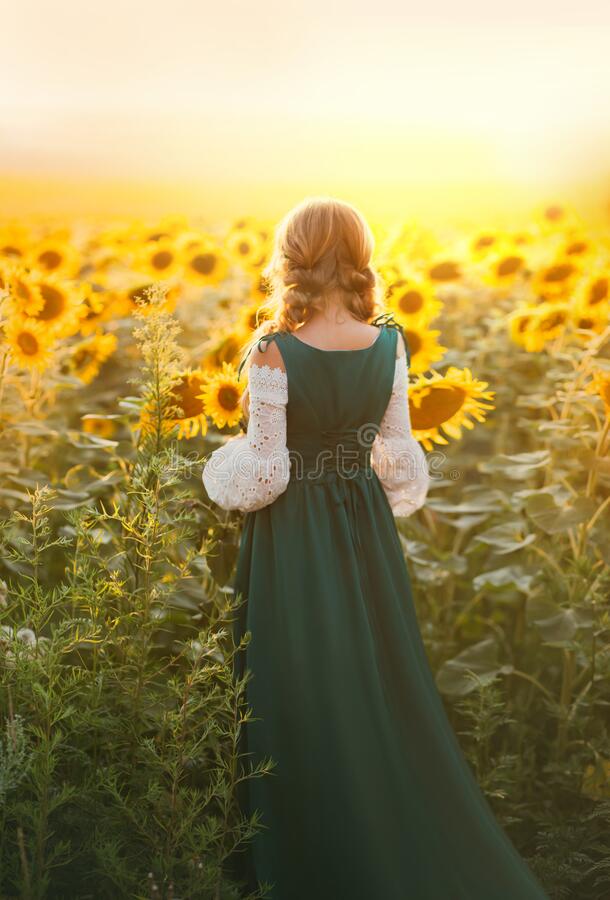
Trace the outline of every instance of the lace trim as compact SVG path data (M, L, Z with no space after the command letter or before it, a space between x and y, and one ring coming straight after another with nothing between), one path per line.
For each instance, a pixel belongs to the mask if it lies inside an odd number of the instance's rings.
M265 364L261 366L251 363L248 372L248 380L251 399L255 398L266 402L284 405L288 403L288 381L286 372L279 368Z
M420 444L412 435L408 401L408 388L409 376L406 356L397 357L391 397L381 423L380 432L374 442L372 450L372 460L373 466L383 486L395 516L409 516L423 505L429 488L430 478L424 451Z

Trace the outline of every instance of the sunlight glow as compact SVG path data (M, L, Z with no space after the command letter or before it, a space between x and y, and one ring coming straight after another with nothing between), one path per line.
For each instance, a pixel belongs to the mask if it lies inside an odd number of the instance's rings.
M426 11L388 0L372 4L312 0L305 6L270 0L254 5L229 0L221 5L179 0L162 11L141 0L111 0L94 8L64 0L48 5L28 0L7 10L3 20L0 172L30 185L34 179L107 179L128 184L161 182L236 192L250 198L286 190L367 194L382 205L391 206L398 190L410 197L425 194L432 206L460 202L478 189L548 190L571 178L604 174L610 139L610 56L606 49L610 7L588 0L575 11L544 0L533 6L523 0L495 10L477 0L456 6L447 0Z

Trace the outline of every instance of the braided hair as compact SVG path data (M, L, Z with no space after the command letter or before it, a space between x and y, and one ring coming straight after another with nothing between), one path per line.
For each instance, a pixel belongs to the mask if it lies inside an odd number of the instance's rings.
M381 304L385 292L381 279L371 264L374 241L370 228L360 213L349 203L332 198L314 197L305 199L283 218L276 229L273 254L262 274L270 289L268 301L263 305L265 316L249 345L255 344L262 334L272 331L293 331L308 320L315 310L321 310L330 299L339 299L354 317L364 322L370 321Z

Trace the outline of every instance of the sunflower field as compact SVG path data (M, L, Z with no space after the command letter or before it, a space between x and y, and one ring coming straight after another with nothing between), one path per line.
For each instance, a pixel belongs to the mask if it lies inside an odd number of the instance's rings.
M204 493L200 473L207 454L242 427L240 401L246 379L236 377L241 349L259 322L273 225L249 217L217 230L170 216L158 222L72 223L11 221L0 225L0 833L0 896L4 898L238 898L227 859L262 823L242 818L234 798L241 779L272 777L273 759L254 771L237 751L246 682L232 677L235 647L231 624L241 600L231 590L241 516L214 508ZM610 895L610 243L606 226L585 221L568 208L553 204L513 230L433 231L412 223L376 228L376 264L385 284L385 307L405 329L412 357L409 399L413 431L428 453L433 483L425 508L398 523L430 662L462 746L496 814L553 899L602 900Z

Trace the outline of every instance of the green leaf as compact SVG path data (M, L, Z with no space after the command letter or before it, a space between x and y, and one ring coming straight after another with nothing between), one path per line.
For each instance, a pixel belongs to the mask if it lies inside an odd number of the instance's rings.
M584 523L590 519L596 510L596 504L592 498L580 497L570 503L558 504L550 492L541 492L527 498L525 508L527 515L533 520L537 527L549 534L561 533L571 528Z
M536 534L525 534L525 523L520 519L516 519L496 526L474 537L474 541L480 542L492 546L497 554L506 554L522 549L532 543L536 538Z
M487 638L467 648L451 660L446 661L439 670L436 677L436 682L440 691L446 695L453 696L464 696L470 693L482 684L487 684L494 680L499 674L509 674L513 667L498 660L499 650L497 642L494 638Z
M573 646L573 639L580 628L590 628L593 622L590 610L573 607L561 607L549 598L539 597L528 602L527 618L537 629L545 643L554 646Z
M531 589L531 586L535 576L529 573L521 566L513 565L515 566L507 566L483 573L473 579L473 586L476 591L484 590L493 591L499 591L516 590L528 595Z
M545 467L550 461L550 453L545 450L516 454L500 454L492 459L479 463L478 469L485 473L501 473L508 478L516 480L524 480L541 468Z

